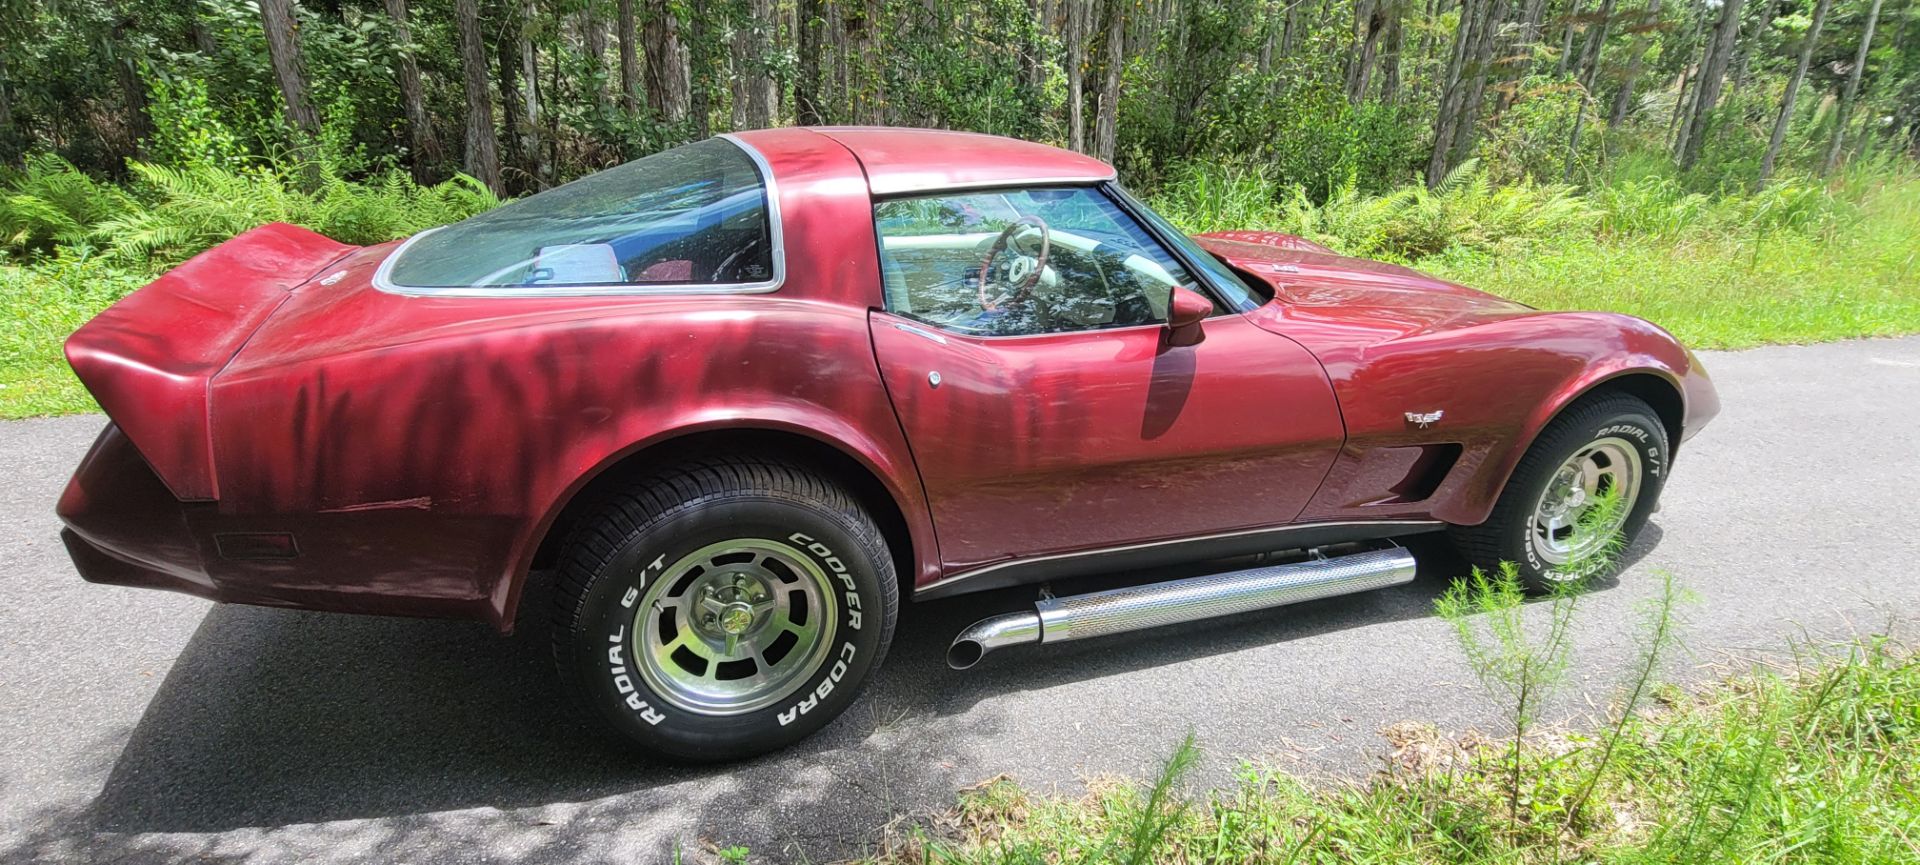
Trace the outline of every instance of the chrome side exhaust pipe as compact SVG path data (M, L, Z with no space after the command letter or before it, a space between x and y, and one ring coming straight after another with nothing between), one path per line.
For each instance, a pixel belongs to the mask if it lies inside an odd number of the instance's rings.
M960 671L974 666L988 653L1010 645L1063 642L1230 615L1408 583L1415 578L1415 559L1405 548L1396 547L1327 558L1255 568L1037 601L1033 610L988 617L963 630L950 645L947 658L950 667Z

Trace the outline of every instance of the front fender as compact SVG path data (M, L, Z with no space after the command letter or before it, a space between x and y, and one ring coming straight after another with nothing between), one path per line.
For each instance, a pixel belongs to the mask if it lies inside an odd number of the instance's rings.
M1647 398L1669 428L1671 450L1694 433L1718 412L1718 398L1697 359L1666 331L1644 320L1624 315L1584 313L1549 317L1576 315L1596 326L1596 332L1613 331L1610 338L1595 340L1583 363L1567 365L1558 382L1541 396L1534 408L1519 423L1512 439L1498 459L1488 461L1459 496L1436 511L1437 517L1456 524L1477 524L1485 520L1524 455L1548 424L1570 405L1589 394L1608 386L1619 386Z

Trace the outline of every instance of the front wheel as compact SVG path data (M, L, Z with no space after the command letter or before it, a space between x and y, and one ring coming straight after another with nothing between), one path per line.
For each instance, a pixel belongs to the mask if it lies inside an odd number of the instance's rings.
M879 529L850 495L804 467L769 461L717 459L660 474L608 502L582 523L563 562L555 634L558 669L575 693L618 732L651 754L688 762L736 759L784 747L816 731L848 706L888 648L898 601L892 561Z
M1622 393L1601 393L1575 402L1547 425L1515 469L1488 519L1480 525L1453 527L1454 543L1472 565L1490 571L1512 562L1522 582L1533 591L1547 591L1559 584L1603 573L1617 564L1618 553L1633 541L1654 511L1671 457L1665 428L1654 411L1642 400Z

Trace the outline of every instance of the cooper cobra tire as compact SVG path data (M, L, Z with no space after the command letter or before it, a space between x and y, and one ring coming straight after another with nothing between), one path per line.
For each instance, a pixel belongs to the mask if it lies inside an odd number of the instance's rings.
M1617 566L1618 553L1635 539L1654 511L1672 457L1666 431L1656 413L1642 400L1626 394L1605 392L1584 397L1567 407L1543 429L1506 484L1489 518L1481 525L1452 527L1451 534L1458 551L1473 565L1490 573L1512 561L1523 584L1533 592L1545 592L1568 580L1606 574ZM1575 486L1617 490L1622 497L1613 532L1589 531L1579 540L1562 524L1578 517L1578 513L1553 518L1553 490L1570 489L1569 478ZM1590 502L1590 490L1572 495Z
M820 729L851 704L889 645L899 600L895 573L884 537L853 497L809 469L775 460L710 458L655 475L607 501L578 526L562 559L556 593L555 656L560 675L574 695L645 753L679 762L731 761L787 746Z

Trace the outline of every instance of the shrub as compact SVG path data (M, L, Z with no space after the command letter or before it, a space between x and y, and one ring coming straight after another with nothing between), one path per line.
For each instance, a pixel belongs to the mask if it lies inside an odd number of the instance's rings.
M288 166L260 165L236 169L207 161L170 166L130 162L134 182L127 190L97 182L56 156L39 156L29 161L27 170L5 184L0 195L0 248L35 257L63 248L78 252L101 249L127 264L165 267L258 225L279 220L301 225L351 244L379 243L495 207L500 201L480 183L463 175L436 185L421 187L397 169L357 183L326 172L315 190L304 192Z

